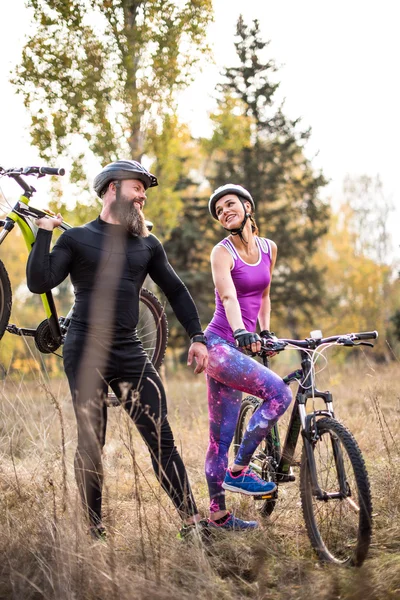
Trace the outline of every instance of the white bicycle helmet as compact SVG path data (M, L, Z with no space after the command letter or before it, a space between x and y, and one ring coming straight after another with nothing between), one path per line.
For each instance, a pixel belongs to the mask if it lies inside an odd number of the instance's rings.
M217 201L222 197L228 194L234 194L238 196L242 200L249 201L252 207L253 211L255 210L255 204L253 199L250 193L243 186L235 184L229 183L219 187L214 191L210 197L209 204L209 210L214 219L218 220L216 213L215 206Z

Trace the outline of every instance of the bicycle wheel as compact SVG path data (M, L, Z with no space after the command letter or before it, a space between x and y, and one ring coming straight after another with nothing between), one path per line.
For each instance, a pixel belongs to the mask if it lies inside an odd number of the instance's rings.
M0 259L0 339L1 339L5 331L8 324L11 311L12 301L12 294L10 281L5 267L2 261Z
M308 534L312 545L321 560L338 564L360 566L366 557L370 543L372 527L372 505L369 480L362 454L353 436L342 424L331 418L322 418L316 422L316 440L312 445L318 483L323 493L330 494L323 499L318 499L312 490L310 470L306 455L306 450L303 445L300 476L300 488L302 508Z
M279 464L280 456L279 448L274 441L274 436L279 436L276 425L273 429L258 447L251 460L250 465L255 472L266 481L272 481L276 483L277 479L277 475L276 471ZM261 400L253 396L247 396L242 402L237 424L234 437L234 455L236 456L251 417L261 404ZM273 511L275 507L277 499L277 493L273 498L265 500L255 499L257 511L264 516L269 516Z
M154 294L143 287L140 292L139 313L139 319L137 327L137 332L145 350L154 366L157 370L161 366L166 351L168 339L168 324L164 308Z

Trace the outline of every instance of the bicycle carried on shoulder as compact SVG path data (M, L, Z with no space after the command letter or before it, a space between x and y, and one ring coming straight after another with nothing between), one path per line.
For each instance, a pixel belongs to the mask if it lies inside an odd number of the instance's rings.
M58 316L52 292L48 292L40 295L44 309L45 319L40 322L36 328L23 328L9 322L12 305L12 292L9 278L5 264L0 259L0 340L6 331L15 335L33 337L38 350L45 354L56 352L63 343L73 311L73 306L66 317ZM17 224L20 228L29 253L35 241L38 227L34 224L34 219L53 216L50 211L42 210L29 206L30 201L36 190L24 180L24 176L31 176L42 177L46 175L61 176L65 174L65 170L51 167L32 167L5 169L0 166L0 177L6 176L14 180L23 190L23 194L0 223L0 246L4 243L5 239ZM158 369L163 361L168 341L168 326L164 308L155 295L143 287L140 292L139 317L137 332L143 346L154 366ZM71 228L69 224L63 221L58 229L65 231ZM149 229L152 223L147 222Z
M372 504L369 479L362 453L352 433L334 417L332 392L318 390L315 383L314 357L322 347L339 346L353 347L359 345L374 346L364 340L376 339L379 334L375 331L330 336L326 338L313 331L315 336L301 340L284 339L262 340L262 350L258 353L267 367L271 352L278 353L289 347L300 349L301 367L282 379L287 384L297 382L298 386L283 447L280 440L278 424L274 425L268 435L253 456L249 466L265 480L276 482L277 488L274 493L259 498L261 515L269 516L277 504L279 485L295 481L292 466L299 466L293 458L300 433L303 444L300 465L300 493L302 509L308 535L312 546L321 560L338 564L360 566L365 559L370 545L372 530ZM243 399L234 438L235 455L241 443L249 417L258 409L263 401L251 395ZM307 400L321 398L325 404L325 409L307 412Z

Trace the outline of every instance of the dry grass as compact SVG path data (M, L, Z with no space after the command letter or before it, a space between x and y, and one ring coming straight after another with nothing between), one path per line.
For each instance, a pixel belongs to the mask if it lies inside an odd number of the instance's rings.
M180 524L176 514L154 479L147 450L135 430L131 441L132 428L121 409L110 409L108 434L104 457L106 475L105 498L105 519L109 532L108 544L90 541L82 522L72 467L76 439L75 422L65 382L49 382L44 388L38 383L5 381L0 390L0 599L121 599L213 598L234 600L239 598L380 600L400 598L400 491L399 476L400 454L400 406L399 365L382 367L361 363L355 368L330 373L326 370L320 388L330 387L334 393L337 416L352 430L365 456L371 480L374 506L374 537L369 557L361 569L343 569L320 565L311 550L302 519L297 484L282 487L279 503L271 518L264 522L261 529L251 534L228 534L219 536L212 544L205 547L198 541L189 545L176 539ZM187 372L168 379L169 413L176 439L186 463L201 512L206 515L208 502L203 470L203 463L207 442L207 415L205 381L202 376L195 378ZM255 517L254 501L238 495L229 495L230 507L245 518Z

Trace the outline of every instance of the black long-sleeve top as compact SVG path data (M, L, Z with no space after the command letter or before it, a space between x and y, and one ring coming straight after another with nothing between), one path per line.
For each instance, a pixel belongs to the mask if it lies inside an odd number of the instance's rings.
M74 329L84 332L92 328L101 327L108 329L118 338L133 336L138 322L139 312L139 293L146 276L149 275L165 294L180 322L190 336L201 331L201 325L196 307L190 294L169 263L163 247L159 240L152 233L147 237L135 237L128 235L123 226L106 223L99 218L81 227L72 228L61 235L51 252L50 247L52 232L43 229L39 229L36 241L33 246L27 264L27 286L34 293L44 293L59 285L70 274L75 294L75 302L71 325Z

